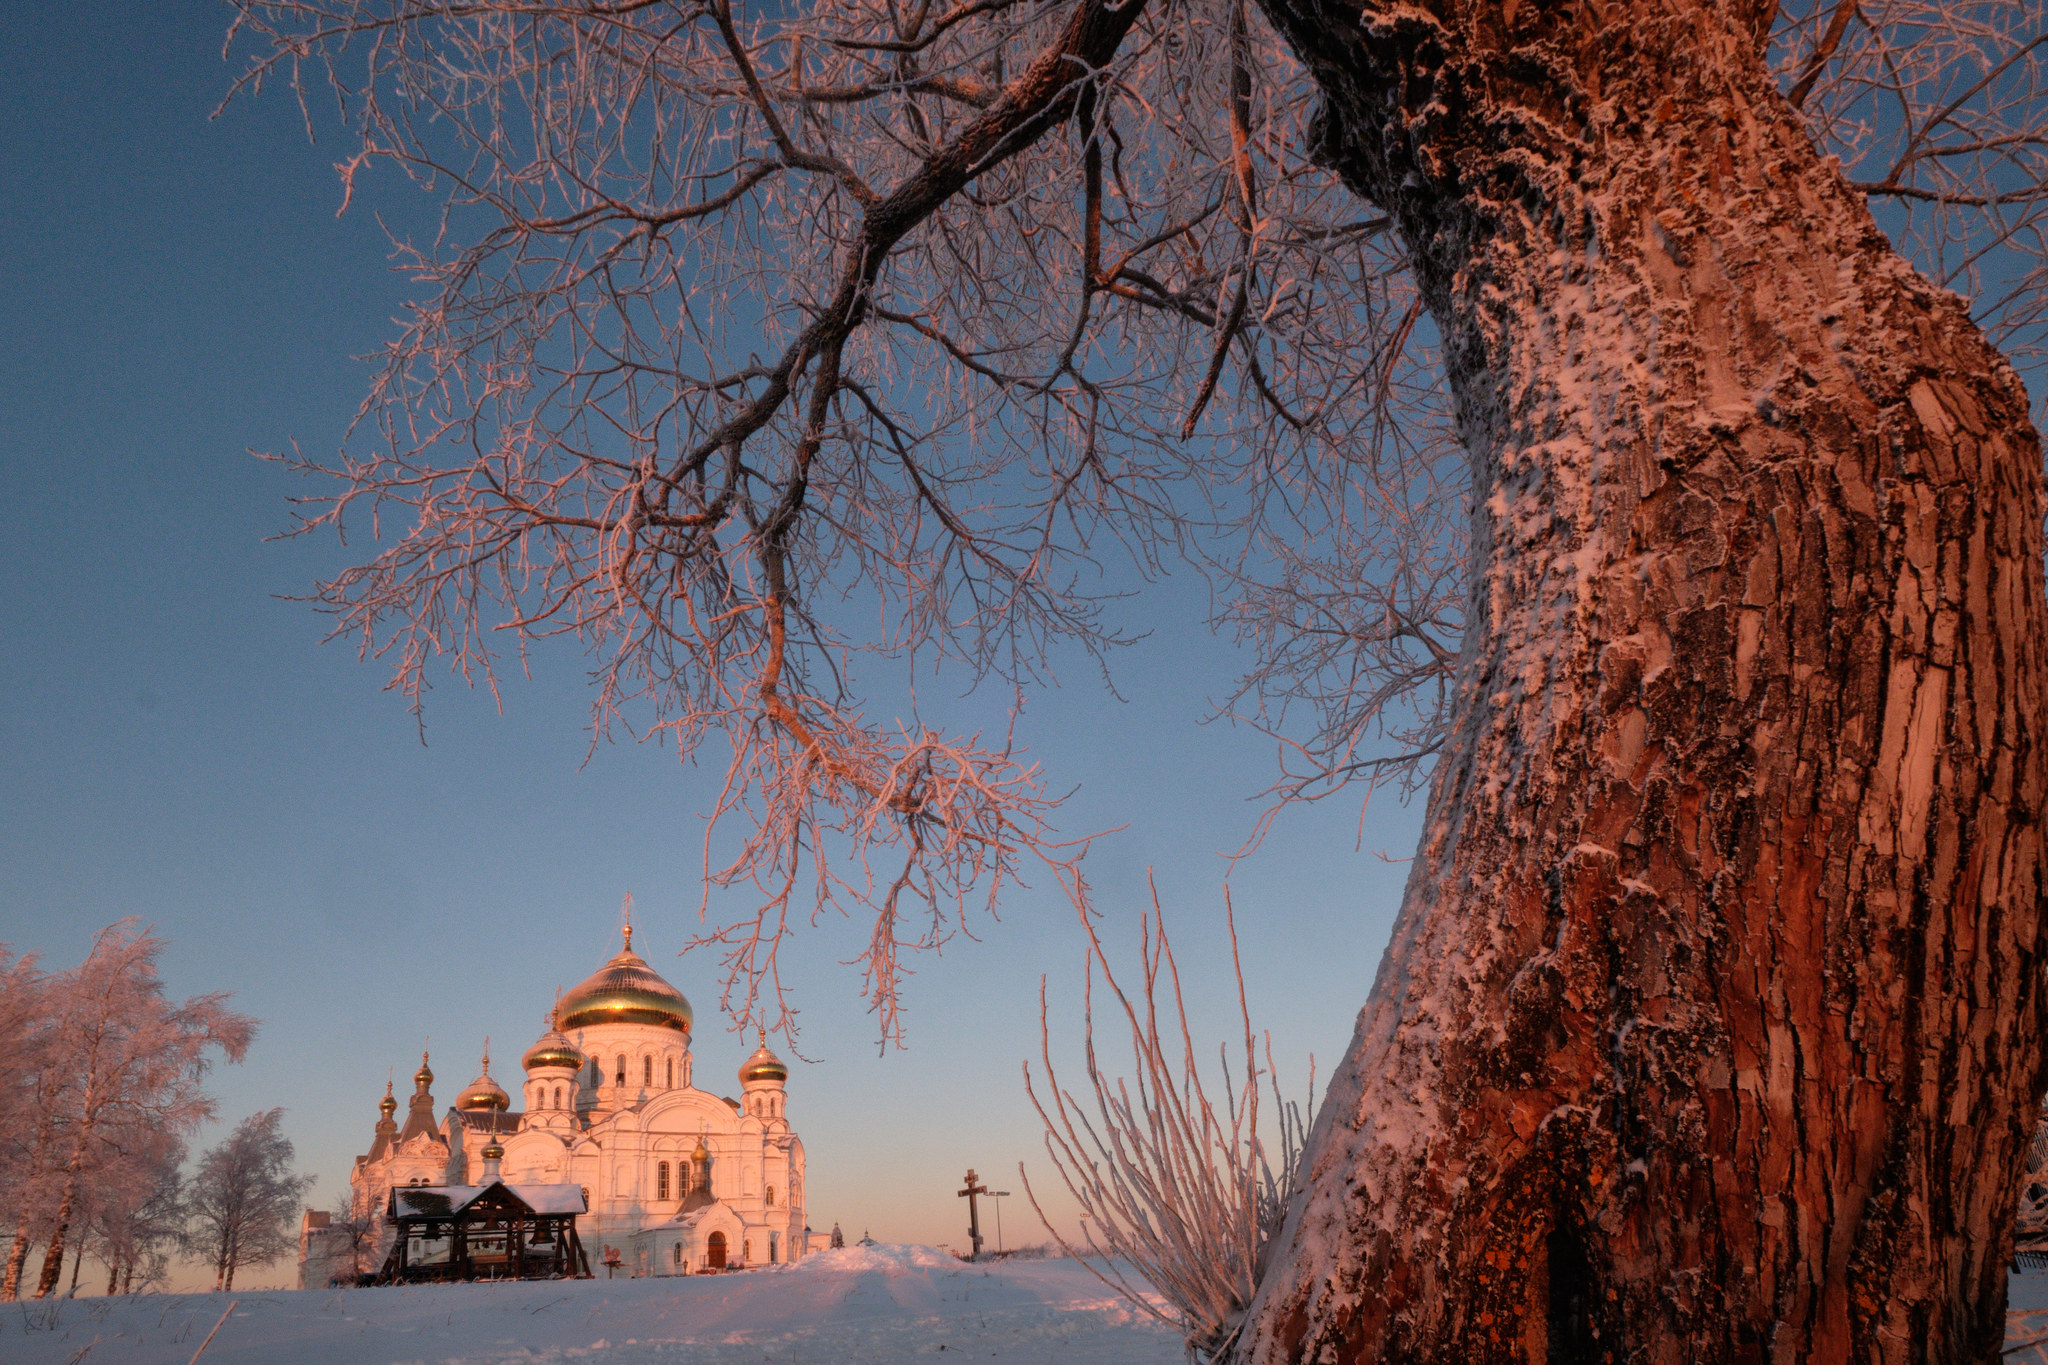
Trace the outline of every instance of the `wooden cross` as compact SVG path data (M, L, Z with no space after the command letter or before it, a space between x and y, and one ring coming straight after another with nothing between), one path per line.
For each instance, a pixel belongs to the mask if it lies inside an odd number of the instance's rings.
M963 1190L956 1192L956 1197L968 1198L970 1210L970 1236L972 1248L971 1260L978 1260L982 1249L983 1241L978 1222L978 1196L990 1193L988 1187L979 1183L975 1171L970 1168L966 1174L966 1184Z

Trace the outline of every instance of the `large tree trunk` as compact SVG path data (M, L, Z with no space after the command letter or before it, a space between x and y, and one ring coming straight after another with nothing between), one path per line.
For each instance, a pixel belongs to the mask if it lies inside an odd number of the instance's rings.
M1336 0L1261 0L1324 87L1323 153L1356 189L1395 216L1440 329L1476 484L1475 581L1457 730L1445 749L1395 936L1312 1140L1310 1184L1253 1313L1249 1353L1262 1361L1990 1361L2000 1342L2014 1193L2043 1080L2042 808L2048 785L2041 455L2018 377L1973 327L1962 304L1906 268L1772 85L1757 52L1766 14L1673 1L1457 0L1359 10Z

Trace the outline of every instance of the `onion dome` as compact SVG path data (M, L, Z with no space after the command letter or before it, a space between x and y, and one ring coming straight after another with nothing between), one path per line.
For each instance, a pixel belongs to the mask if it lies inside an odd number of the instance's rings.
M489 1074L488 1040L486 1040L480 1075L463 1092L456 1101L456 1108L464 1110L505 1110L509 1108L510 1100L509 1095Z
M559 1006L550 1019L550 1028L524 1055L522 1060L524 1069L529 1072L546 1069L578 1071L585 1065L587 1058L559 1028Z
M739 1070L738 1077L743 1085L759 1082L781 1083L786 1081L789 1073L787 1067L765 1044L765 1033L760 1034L760 1045Z
M428 1064L428 1053L423 1050L421 1067L414 1075L414 1079L418 1088L422 1091L429 1087L435 1078Z
M378 1108L381 1116L386 1120L392 1119L397 1107L397 1102L392 1094L392 1082L387 1079L387 1088L385 1094L378 1103Z
M692 1161L701 1164L709 1160L710 1154L701 1135L699 1140L691 1155Z
M694 1017L687 999L631 950L631 927L626 926L625 947L594 974L565 994L560 1001L558 1028L573 1029L605 1024L631 1023L664 1027L689 1035Z
M494 1134L481 1153L484 1160L491 1161L501 1160L504 1155L504 1150L497 1137Z

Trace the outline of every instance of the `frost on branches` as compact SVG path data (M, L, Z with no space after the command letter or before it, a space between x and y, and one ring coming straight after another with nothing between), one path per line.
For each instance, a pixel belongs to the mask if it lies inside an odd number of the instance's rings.
M436 667L478 678L544 637L574 636L596 661L598 726L631 721L730 764L706 869L759 907L703 935L725 952L731 1010L785 1026L776 956L790 928L835 905L872 915L867 989L892 1037L903 951L938 945L1014 877L1051 874L1083 901L1078 844L1053 830L1052 783L1004 737L957 736L870 699L916 664L943 658L1026 693L1059 647L1111 654L1099 594L1185 556L1216 574L1253 664L1229 711L1279 741L1274 808L1364 782L1430 783L1427 825L1393 943L1310 1144L1308 1173L1241 1338L1260 1359L1976 1359L1995 1348L2014 1195L2039 1088L2043 659L2040 452L2017 371L2040 361L2043 183L2039 5L1614 3L980 0L956 5L237 0L246 81L339 96L351 191L394 169L441 205L436 237L397 245L419 292L342 455L292 461L314 481L305 524L384 533L317 598L416 703Z
M67 1250L74 1256L73 1279L87 1249L107 1267L110 1288L160 1276L169 1247L181 1229L176 1177L185 1139L215 1111L201 1084L216 1055L239 1062L254 1034L254 1021L227 1008L223 994L196 996L181 1003L166 999L156 968L165 941L125 921L100 932L86 961L71 971L45 976L31 959L16 960L0 971L0 1038L9 1039L12 1064L0 1089L6 1122L0 1133L0 1202L12 1228L0 1298L18 1298L32 1247L44 1249L32 1296L43 1299L58 1290Z

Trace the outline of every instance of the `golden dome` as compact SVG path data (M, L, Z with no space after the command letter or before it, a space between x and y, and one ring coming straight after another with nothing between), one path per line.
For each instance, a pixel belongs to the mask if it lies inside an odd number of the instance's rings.
M431 1085L435 1077L428 1064L428 1053L423 1051L421 1068L413 1075L417 1086L423 1089Z
M522 1060L524 1069L529 1072L544 1069L558 1069L578 1072L588 1059L557 1027L553 1025L525 1054Z
M559 1029L570 1029L617 1023L644 1024L670 1028L687 1035L691 1032L693 1013L687 999L631 950L631 926L625 930L625 947L594 974L564 995L559 1004Z
M381 1115L386 1119L390 1119L395 1112L397 1104L392 1092L392 1083L388 1080L385 1094L379 1102L378 1107Z
M787 1067L765 1044L765 1033L761 1033L759 1047L740 1068L738 1076L743 1085L755 1082L770 1081L779 1083L786 1081L789 1073Z
M464 1091L456 1100L456 1107L463 1110L492 1109L503 1111L509 1108L509 1094L489 1076L488 1040L486 1040L480 1075Z
M486 1160L501 1160L505 1152L495 1134L483 1149L481 1155Z

